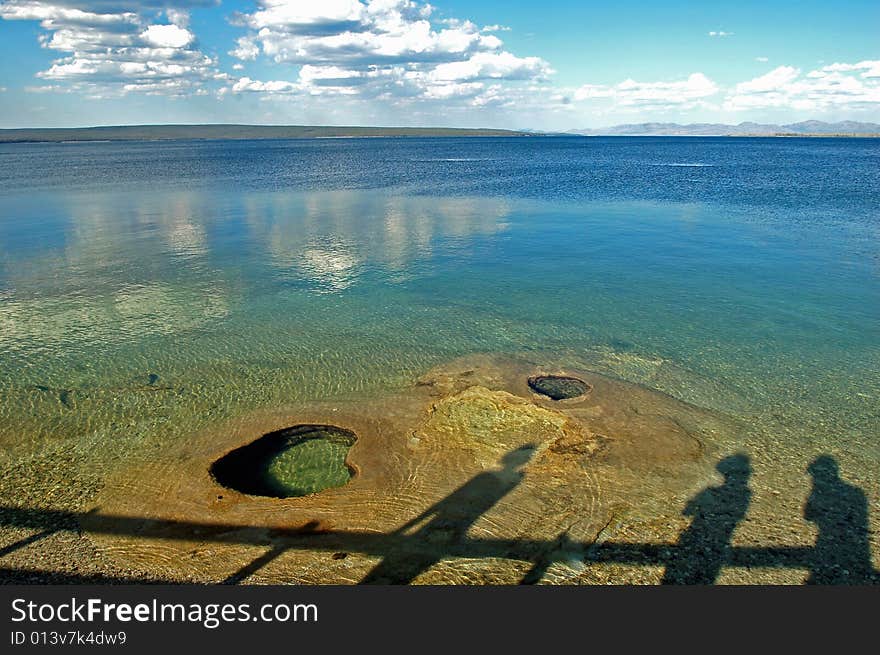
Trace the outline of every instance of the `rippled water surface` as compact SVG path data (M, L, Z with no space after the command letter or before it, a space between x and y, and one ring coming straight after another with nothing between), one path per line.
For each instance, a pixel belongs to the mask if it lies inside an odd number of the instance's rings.
M72 487L99 478L116 458L146 456L154 448L247 412L289 402L399 389L437 363L473 352L547 353L558 361L611 373L744 420L744 448L757 440L785 452L828 451L857 463L870 486L880 461L880 140L870 139L576 138L482 138L0 145L0 446L11 463L63 447L68 463L82 462L81 479L72 473Z

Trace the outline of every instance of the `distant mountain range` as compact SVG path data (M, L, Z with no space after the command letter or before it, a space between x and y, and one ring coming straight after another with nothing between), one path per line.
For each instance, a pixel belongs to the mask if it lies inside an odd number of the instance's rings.
M572 130L567 133L591 136L754 136L801 135L880 135L880 124L863 122L847 121L833 123L811 120L797 123L781 125L744 122L734 125L715 123L697 123L684 125L675 123L649 123L627 124L595 129Z

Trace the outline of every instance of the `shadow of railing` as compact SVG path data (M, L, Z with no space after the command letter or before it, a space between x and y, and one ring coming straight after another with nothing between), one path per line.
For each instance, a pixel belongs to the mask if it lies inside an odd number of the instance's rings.
M586 564L623 564L637 566L663 566L665 583L712 583L721 567L799 569L811 571L811 583L877 584L880 577L871 566L867 522L867 504L861 490L841 482L827 460L817 459L819 470L805 517L819 525L819 534L816 546L731 546L729 537L748 507L747 482L748 461L739 455L719 462L719 469L725 476L724 484L706 489L692 499L684 511L695 518L676 543L572 541L566 532L551 540L472 537L466 531L481 514L518 483L521 475L513 465L495 472L498 480L477 476L415 519L391 533L326 529L317 522L281 529L222 523L207 523L7 506L0 506L0 527L32 529L38 532L0 550L1 557L55 533L69 531L152 540L208 541L221 544L265 546L267 551L232 574L224 582L236 585L287 551L302 550L360 554L382 558L382 562L365 577L364 582L406 583L442 558L499 558L529 562L534 566L522 582L536 583L553 563L578 560ZM146 578L82 575L0 567L0 581L111 584L170 582ZM452 511L488 489L491 498L457 523L452 521ZM406 532L421 521L427 522L415 532ZM436 532L448 535L438 542ZM846 507L834 499L850 501Z

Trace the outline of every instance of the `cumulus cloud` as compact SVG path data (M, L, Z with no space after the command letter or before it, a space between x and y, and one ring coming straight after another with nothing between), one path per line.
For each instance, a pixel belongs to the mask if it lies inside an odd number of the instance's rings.
M204 0L145 0L125 2L106 0L5 0L0 6L0 19L38 21L44 32L40 37L41 47L66 54L52 62L49 68L36 74L50 83L40 90L73 90L99 96L143 92L157 94L202 93L207 82L226 78L217 70L215 61L198 50L194 33L188 29L190 7L210 4Z
M237 41L237 47L228 53L237 59L251 61L256 60L260 53L259 47L252 39L245 37L240 37Z
M299 90L297 85L289 82L281 81L257 81L247 77L242 77L234 83L232 88L234 92L241 92L250 91L254 92L285 93L291 93Z
M546 61L536 57L519 58L508 52L480 52L466 60L439 64L429 73L432 80L449 81L485 79L529 79L547 77L552 71Z
M819 71L813 71L810 75L816 77L820 77L824 74L828 73L847 72L858 72L861 78L880 78L880 60L866 60L860 62L851 64L843 63L836 63L822 67Z
M740 83L736 85L736 92L744 94L759 94L772 92L787 85L797 78L800 73L800 70L790 66L780 66L763 75L748 81Z
M433 22L431 5L408 0L258 0L254 13L236 15L234 22L248 30L229 54L241 60L269 59L273 63L300 67L296 79L285 85L276 85L284 94L297 92L310 95L338 94L398 101L466 99L475 106L503 102L503 91L520 83L543 82L554 72L549 64L539 57L519 57L503 49L503 42L493 33L506 30L502 25L491 25L481 28L468 20L451 18ZM271 93L251 80L247 85L232 85L233 90Z
M725 99L724 107L728 110L746 110L779 108L806 111L823 111L836 108L861 109L875 107L880 103L880 61L863 61L856 63L835 63L803 74L800 69L790 66L780 66L759 77L737 84Z
M502 43L495 36L482 34L478 28L468 21L447 21L446 27L436 30L429 20L430 6L406 0L320 0L258 0L258 10L252 14L241 14L237 22L254 30L245 41L250 44L258 44L264 54L276 62L337 64L344 62L360 65L424 63L457 60L475 52L498 49Z
M630 78L615 84L585 84L577 88L553 86L551 65L539 56L508 51L500 37L510 29L500 24L478 25L465 18L437 18L431 5L419 0L255 0L249 13L234 13L229 21L240 29L236 39L226 45L232 58L230 75L219 70L219 61L203 53L189 17L194 7L218 5L220 0L0 0L0 19L35 21L42 28L38 43L56 56L46 69L37 73L38 83L25 89L32 92L77 91L94 97L138 92L174 95L203 94L215 89L220 96L252 93L264 98L301 98L303 107L320 112L354 109L350 115L376 117L379 111L407 118L448 116L450 111L470 112L474 109L514 109L518 115L544 115L555 111L640 113L685 112L694 109L820 111L841 108L852 109L877 108L880 101L880 60L837 62L806 71L784 65L724 89L700 71L675 79L640 81ZM262 80L244 76L245 71L269 71ZM733 32L712 30L709 37L732 37Z
M696 72L684 80L649 82L638 82L630 78L613 86L601 85L585 85L576 90L574 96L575 100L584 101L599 99L610 99L617 105L622 107L653 108L691 107L718 93L719 89L716 83L702 73Z
M139 35L145 42L158 48L182 48L190 44L195 38L192 32L175 24L159 24L155 25L151 25Z

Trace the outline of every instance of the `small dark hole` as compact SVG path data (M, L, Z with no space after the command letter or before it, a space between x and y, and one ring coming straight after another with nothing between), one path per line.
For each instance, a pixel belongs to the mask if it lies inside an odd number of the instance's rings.
M582 396L588 393L592 388L589 384L577 378L568 376L546 375L534 376L528 379L528 384L531 389L536 392L557 401L559 400L575 398Z
M342 486L350 480L354 472L345 462L346 455L357 439L353 432L335 426L323 425L299 425L266 434L253 442L232 451L214 462L210 471L216 481L223 486L250 495L283 498L309 495L329 488Z
M332 559L335 560L342 560L348 557L348 553L346 552L337 552L332 555Z

